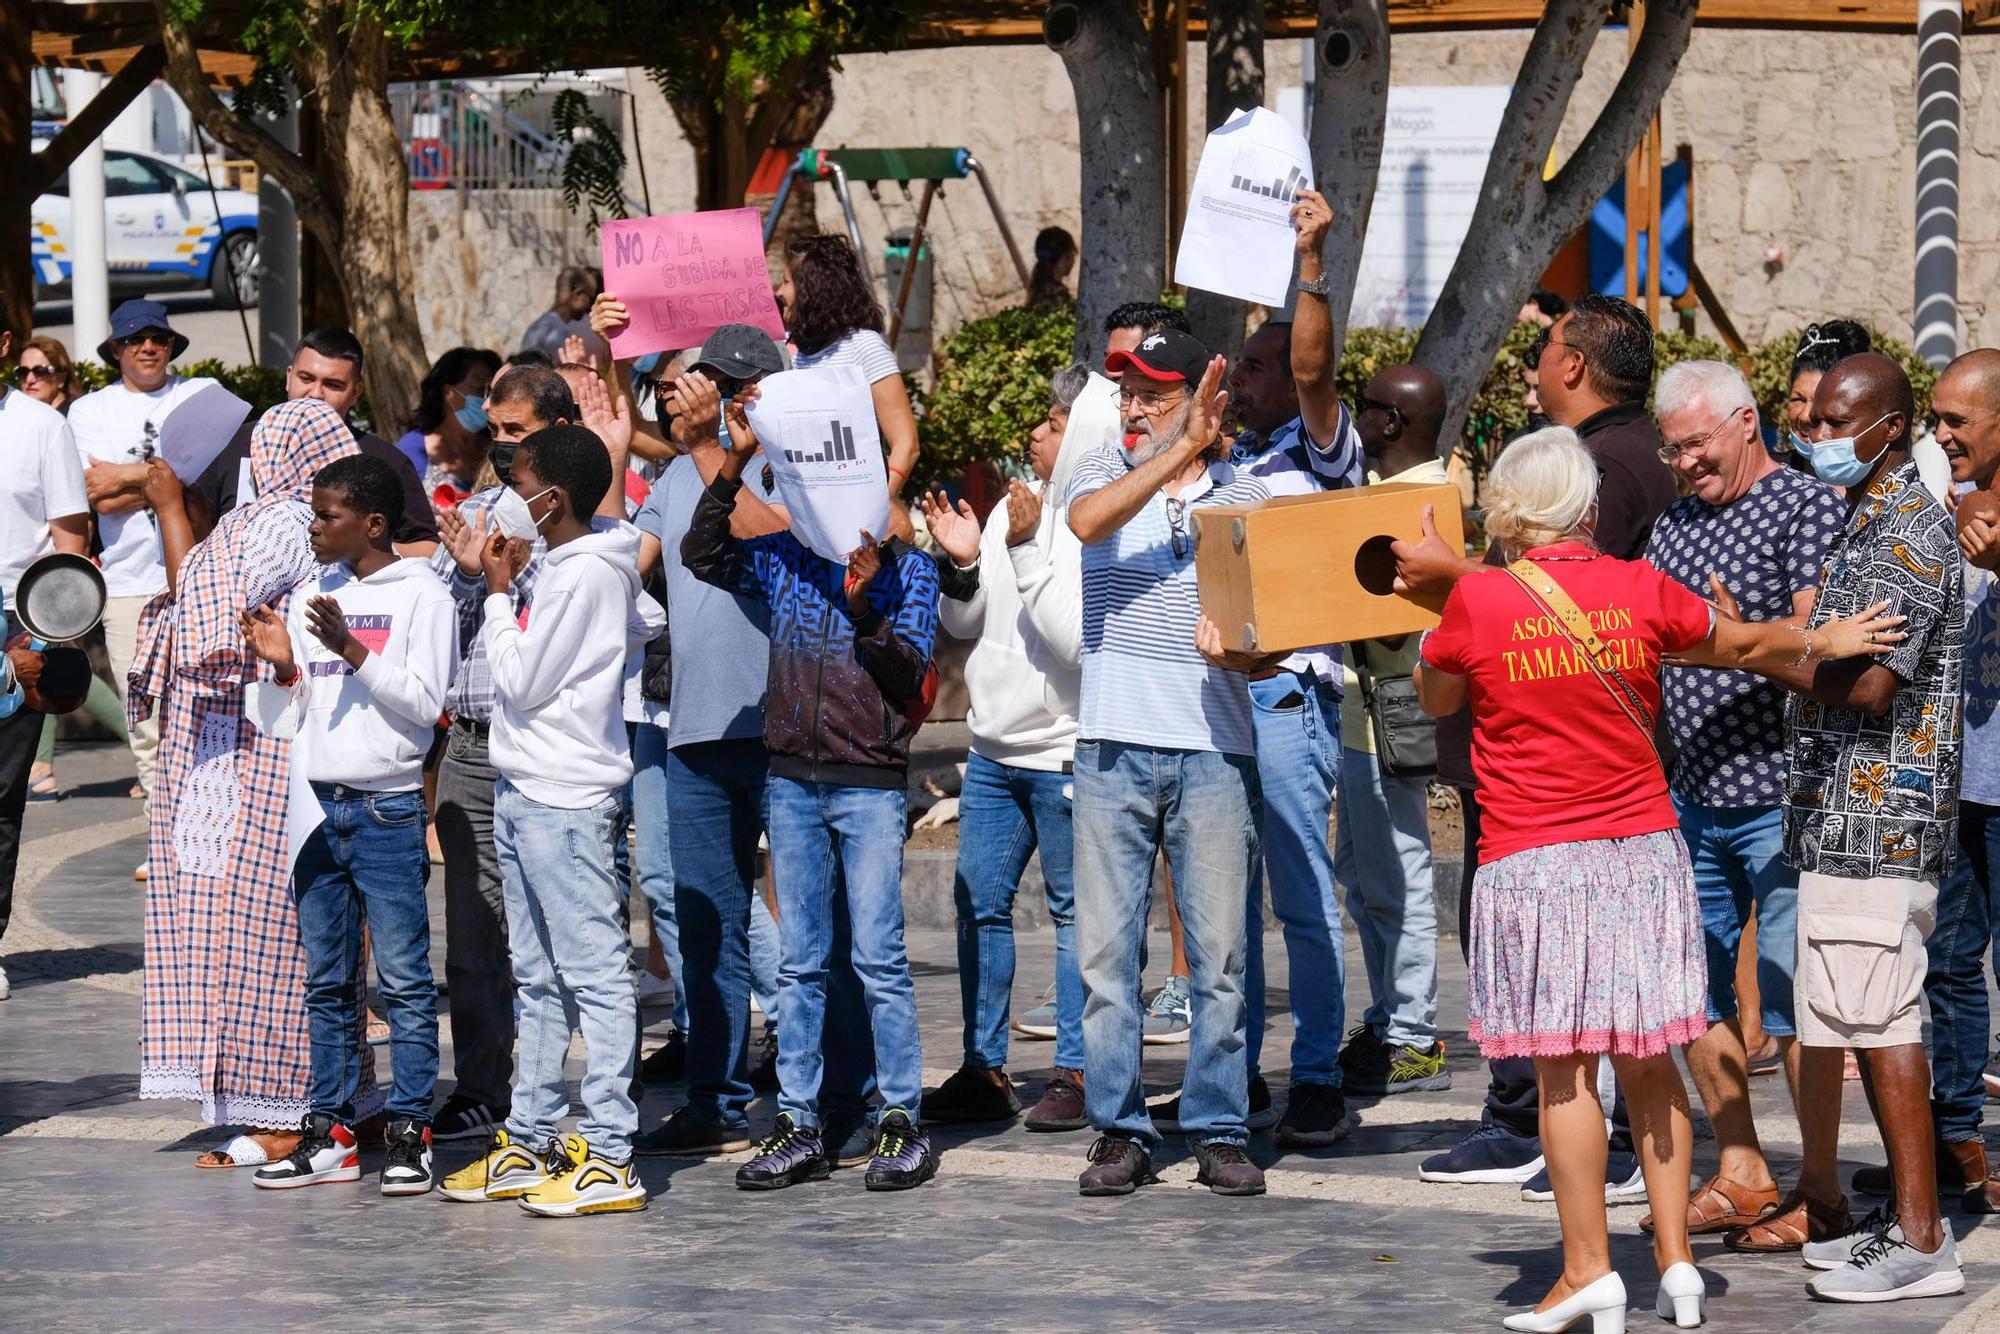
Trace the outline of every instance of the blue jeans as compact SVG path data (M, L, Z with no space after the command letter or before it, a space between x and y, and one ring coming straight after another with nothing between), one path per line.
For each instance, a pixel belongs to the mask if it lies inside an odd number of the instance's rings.
M345 1121L352 1117L361 1059L355 1032L359 1017L359 955L364 914L391 1036L392 1085L387 1115L428 1123L439 1058L435 988L429 962L429 916L425 890L431 867L426 849L424 808L421 791L373 793L341 785L314 783L326 819L301 848L293 874L306 967L305 998L310 1046L310 1108Z
M1147 1111L1141 1077L1142 1029L1141 970L1154 863L1163 848L1171 870L1191 976L1192 1024L1179 1119L1187 1136L1198 1141L1243 1144L1247 1138L1244 971L1245 910L1257 852L1258 767L1250 757L1199 751L1158 750L1110 741L1079 741L1074 768L1074 833L1087 1112L1098 1131L1117 1132L1156 1149L1160 1138Z
M1267 1016L1262 917L1264 868L1268 867L1272 910L1282 924L1290 971L1290 999L1295 1031L1291 1054L1291 1082L1339 1087L1343 1079L1337 1057L1345 1023L1345 963L1339 902L1327 826L1340 767L1339 696L1310 672L1280 671L1270 678L1249 683L1262 798L1259 822L1263 855L1249 882L1246 922L1247 954L1244 985L1248 1003L1246 1058L1249 1078L1258 1076Z
M1714 808L1673 797L1683 838L1689 850L1706 946L1709 997L1707 1015L1712 1024L1738 1015L1735 981L1741 932L1754 904L1757 920L1757 977L1763 1030L1772 1037L1792 1037L1796 1032L1794 997L1798 872L1783 855L1783 807Z
M1030 855L1038 851L1055 938L1057 1035L1055 1066L1074 1070L1083 1067L1082 984L1075 953L1075 899L1073 873L1071 777L1063 773L1003 765L975 753L969 756L960 799L960 836L955 885L958 966L962 997L965 1061L969 1065L998 1070L1007 1064L1010 1000L1016 965L1012 906Z
M1340 816L1335 843L1335 866L1361 946L1372 1001L1362 1021L1392 1044L1428 1050L1436 1041L1437 987L1437 923L1428 822L1428 779L1387 774L1374 753L1343 747L1338 782Z
M629 934L621 920L626 894L614 874L614 843L623 804L615 794L588 808L570 809L538 804L502 777L496 785L494 837L500 865L517 1002L518 1056L507 1131L515 1141L540 1149L552 1141L570 1108L563 1067L572 1032L581 1030L587 1051L581 1089L585 1113L577 1129L595 1154L615 1163L628 1160L638 1112L630 1094L637 1050L637 1004L629 967Z
M649 906L652 926L674 986L672 1022L685 1033L689 1025L688 996L677 920L675 876L670 844L670 808L666 771L667 749L665 729L648 723L638 723L633 742L632 812L635 837L632 851L639 887Z
M1995 922L2000 920L2000 901L1996 901L1995 871L2000 868L2000 807L1961 801L1958 814L1959 853L1956 867L1940 887L1936 926L1927 943L1930 964L1924 988L1931 1008L1932 1033L1933 1115L1941 1142L1954 1144L1980 1135L1985 1097L1982 1071L1989 1052L1989 1004L1984 971Z
M920 1118L922 1066L915 996L905 948L901 879L906 797L903 788L877 789L798 781L773 775L768 782L769 832L781 938L779 1104L802 1127L820 1127L822 1082L836 1062L835 1043L854 1031L829 1010L839 994L835 962L850 957L872 1029L875 1075L885 1107L903 1109L914 1122ZM839 911L843 881L847 911Z

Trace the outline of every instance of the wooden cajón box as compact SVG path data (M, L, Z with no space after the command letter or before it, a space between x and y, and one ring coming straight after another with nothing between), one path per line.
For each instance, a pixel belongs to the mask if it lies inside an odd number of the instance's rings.
M1433 507L1436 530L1454 551L1464 550L1460 493L1450 484L1391 483L1317 494L1193 510L1197 575L1202 608L1221 630L1226 646L1242 651L1268 653L1417 632L1437 625L1446 593L1415 597L1395 593L1392 541L1419 541L1423 509Z

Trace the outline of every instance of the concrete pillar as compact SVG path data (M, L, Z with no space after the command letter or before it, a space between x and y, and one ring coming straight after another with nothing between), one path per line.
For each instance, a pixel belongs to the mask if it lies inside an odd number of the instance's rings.
M276 368L288 366L301 334L300 238L295 209L289 197L269 175L261 175L258 192L259 290L259 333L257 354L260 365ZM287 149L298 147L297 107L294 101L280 118L266 123L269 130Z
M66 239L71 267L73 357L78 360L96 359L96 348L109 335L109 292L106 245L106 191L104 145L101 137L83 148L68 168L70 227ZM63 94L68 114L73 117L97 96L105 81L100 73L66 68L63 72Z
M1915 352L1933 366L1942 367L1958 353L1958 239L1960 142L1962 115L1960 65L1963 10L1960 0L1918 0L1918 49L1916 82L1917 156L1915 206L1915 303L1913 320Z

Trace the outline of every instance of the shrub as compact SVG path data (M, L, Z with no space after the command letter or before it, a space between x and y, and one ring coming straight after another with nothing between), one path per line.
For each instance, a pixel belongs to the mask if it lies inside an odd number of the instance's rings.
M176 366L177 373L188 378L214 378L251 405L253 417L285 399L285 370L256 365L230 366L212 358ZM94 390L112 382L117 372L102 363L87 361L77 363L76 370L88 389Z

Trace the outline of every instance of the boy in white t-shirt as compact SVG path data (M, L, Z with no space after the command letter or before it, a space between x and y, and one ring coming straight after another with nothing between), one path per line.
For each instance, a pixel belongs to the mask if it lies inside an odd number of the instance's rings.
M310 541L325 570L295 592L284 620L269 606L244 614L243 625L255 655L273 665L278 684L292 687L299 720L292 751L293 781L308 780L324 817L299 849L293 875L306 962L305 998L311 1045L310 1108L295 1152L256 1171L254 1185L275 1189L360 1179L352 1122L360 1059L353 1037L363 921L367 924L391 1036L392 1086L388 1106L388 1148L380 1184L383 1195L422 1195L433 1187L428 1115L439 1063L435 989L430 968L422 766L458 658L456 605L425 559L397 557L391 541L402 520L402 489L392 470L380 459L354 454L329 463L314 479Z

